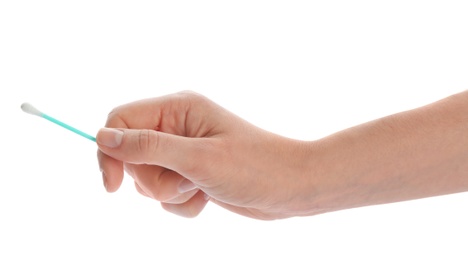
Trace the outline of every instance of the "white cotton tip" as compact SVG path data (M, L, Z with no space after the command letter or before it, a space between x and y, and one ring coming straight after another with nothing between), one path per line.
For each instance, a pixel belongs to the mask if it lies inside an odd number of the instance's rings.
M39 116L42 116L42 112L37 109L30 104L28 103L24 103L21 105L21 109L25 112L33 115Z

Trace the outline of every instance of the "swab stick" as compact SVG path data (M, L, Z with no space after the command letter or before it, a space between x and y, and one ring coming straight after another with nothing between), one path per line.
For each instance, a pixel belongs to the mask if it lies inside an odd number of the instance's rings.
M65 128L92 141L96 142L96 138L77 129L54 118L49 116L48 115L43 113L28 103L22 103L21 108L24 112L41 117L47 120Z

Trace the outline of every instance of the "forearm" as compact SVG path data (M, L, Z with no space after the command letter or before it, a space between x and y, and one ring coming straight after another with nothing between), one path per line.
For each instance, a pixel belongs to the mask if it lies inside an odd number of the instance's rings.
M314 155L310 181L314 191L309 202L315 208L308 213L323 212L363 206L401 201L460 192L468 191L468 90L429 105L376 120L342 131L318 141L312 144L319 149Z

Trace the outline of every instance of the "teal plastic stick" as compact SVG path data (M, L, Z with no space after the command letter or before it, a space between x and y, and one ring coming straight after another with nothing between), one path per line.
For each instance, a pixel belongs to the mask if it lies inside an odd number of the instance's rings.
M52 122L69 130L90 140L96 142L96 138L77 129L71 126L56 119L47 115L47 114L42 113L41 116L42 117L45 119L50 120L48 121Z

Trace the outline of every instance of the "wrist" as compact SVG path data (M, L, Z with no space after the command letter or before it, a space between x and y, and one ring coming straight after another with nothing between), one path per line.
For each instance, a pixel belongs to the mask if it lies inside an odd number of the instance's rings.
M293 146L296 152L294 161L296 162L293 173L289 176L288 183L288 196L284 206L290 217L301 216L309 216L332 211L330 197L328 191L333 184L324 185L331 180L326 180L328 169L325 169L327 163L324 162L325 151L329 148L324 140L318 140L316 141L299 141L294 143Z
M366 163L354 163L353 158L362 158L359 153L360 149L356 149L352 148L356 141L350 132L331 136L315 141L303 142L302 149L303 156L302 161L305 162L297 173L295 181L293 185L296 192L292 203L289 204L289 211L295 216L310 216L354 207L363 206L367 203L368 197L372 195L374 186L369 184L373 181L369 176L364 176L357 174L365 169L360 168Z

